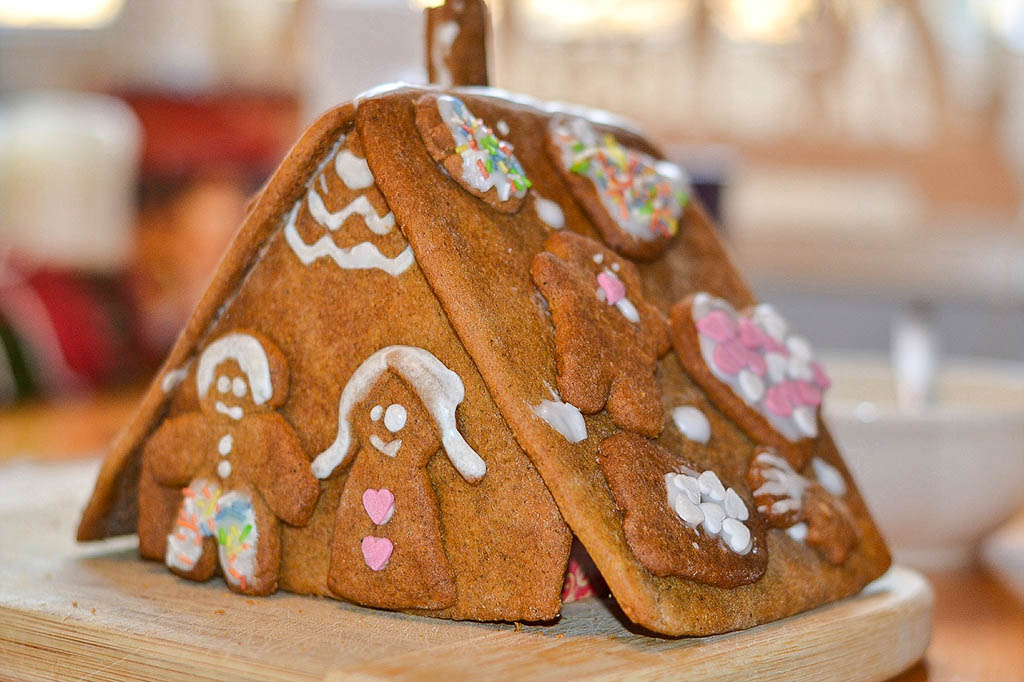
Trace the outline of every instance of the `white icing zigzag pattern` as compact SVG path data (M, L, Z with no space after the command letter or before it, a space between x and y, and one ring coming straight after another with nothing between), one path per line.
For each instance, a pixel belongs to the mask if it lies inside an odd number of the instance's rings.
M411 246L407 246L403 251L393 258L386 257L372 242L365 241L350 247L338 247L330 234L326 234L311 244L304 241L295 226L303 200L299 199L292 208L285 227L285 238L294 253L304 265L308 266L320 258L330 258L339 267L345 269L379 269L393 276L398 276L407 270L415 261ZM311 180L305 198L310 214L319 225L329 232L336 232L350 215L359 215L369 230L378 235L386 235L395 228L394 214L378 215L365 195L360 195L340 210L332 213L327 208ZM373 185L373 176L365 160L343 150L335 156L334 169L340 180L351 189L363 189Z

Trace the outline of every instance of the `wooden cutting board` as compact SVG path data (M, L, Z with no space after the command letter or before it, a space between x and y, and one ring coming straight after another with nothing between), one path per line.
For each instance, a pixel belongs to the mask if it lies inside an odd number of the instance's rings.
M159 564L138 560L133 537L84 546L72 542L78 514L91 488L96 461L52 464L12 463L0 469L0 673L17 679L104 680L341 680L364 679L608 679L883 680L907 668L923 654L931 634L932 592L922 575L898 566L857 596L789 619L741 632L712 637L671 639L643 635L630 626L611 600L589 599L566 605L561 620L547 625L515 625L444 621L369 610L329 600L280 593L268 598L251 599L231 593L217 580L201 585L173 577Z

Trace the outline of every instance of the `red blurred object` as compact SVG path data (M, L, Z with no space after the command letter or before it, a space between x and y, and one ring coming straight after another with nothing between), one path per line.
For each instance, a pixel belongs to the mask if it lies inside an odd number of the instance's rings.
M91 275L8 263L0 262L0 348L6 360L0 367L8 375L0 382L14 389L6 391L5 400L39 393L52 395L115 382L131 376L138 368L138 345L132 331L130 303L121 278Z
M142 92L129 92L118 94L132 107L142 123L145 140L142 164L143 176L178 177L206 169L228 167L242 168L253 174L266 176L275 168L295 140L299 127L299 106L292 95L231 93L219 94L176 95Z

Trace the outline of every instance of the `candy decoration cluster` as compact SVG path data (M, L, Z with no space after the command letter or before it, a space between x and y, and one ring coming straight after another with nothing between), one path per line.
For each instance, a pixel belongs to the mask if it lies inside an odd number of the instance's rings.
M562 118L552 121L552 139L561 152L564 165L570 172L586 177L591 180L605 208L623 231L638 239L646 241L674 236L677 232L680 216L689 200L688 181L680 167L666 161L659 161L644 153L622 146L612 134L600 136L588 122L580 118Z
M463 163L463 180L482 193L495 187L500 201L507 201L513 194L521 199L532 185L521 165L514 155L512 145L497 137L489 126L473 114L460 99L449 95L442 95L437 98L438 110L442 119L447 125L455 142L455 151L461 156Z
M715 473L709 470L695 476L684 473L671 472L665 475L665 480L669 505L680 519L691 528L701 527L709 536L721 538L732 551L741 555L749 553L752 547L751 533L744 523L749 517L748 508L733 488L725 488Z
M763 304L755 307L749 316L740 314L728 302L701 292L693 299L692 314L698 334L703 359L716 378L725 383L753 409L763 416L779 433L792 442L808 437L813 438L818 435L817 412L830 381L807 340L789 331L788 324L771 306Z

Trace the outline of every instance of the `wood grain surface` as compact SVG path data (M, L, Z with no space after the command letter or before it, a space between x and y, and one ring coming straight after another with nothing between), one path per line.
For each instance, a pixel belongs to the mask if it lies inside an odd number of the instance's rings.
M930 637L933 596L927 582L915 572L897 567L858 596L805 614L742 632L694 640L651 637L630 627L611 600L589 599L567 605L559 621L542 625L488 624L435 620L360 608L335 601L281 593L257 600L230 593L217 579L206 584L188 583L168 573L162 565L138 560L133 537L80 547L71 541L78 513L90 489L97 462L88 460L64 463L11 462L0 469L0 672L14 679L105 680L239 679L272 680L584 678L601 679L669 678L690 679L883 680L908 668L923 654Z

